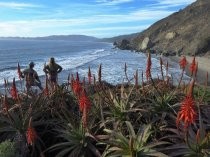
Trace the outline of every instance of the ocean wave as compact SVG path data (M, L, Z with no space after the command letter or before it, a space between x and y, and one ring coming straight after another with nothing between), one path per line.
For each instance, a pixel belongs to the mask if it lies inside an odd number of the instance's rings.
M1 72L10 70L14 70L17 69L17 66L11 66L13 67L8 67L2 68L1 66L0 71Z
M105 49L97 49L95 50L91 53L89 54L94 55L105 51Z
M107 56L113 53L113 52L103 49L92 49L94 50L89 50L81 52L80 53L84 55L82 55L78 54L73 56L71 54L68 56L64 56L58 57L56 58L56 62L62 66L64 71L65 70L75 69L79 67L89 63L101 57ZM14 77L17 78L17 66L10 66L12 67L8 67L0 69L0 84L2 84L4 83L4 79L12 80ZM36 64L34 68L40 76L41 76L45 75L43 71L43 68L45 63L41 62L37 59L36 60ZM21 66L21 69L25 68L27 66Z
M103 49L94 49L96 50L92 50L86 51L82 53L80 53L84 55L69 56L61 57L57 59L57 61L62 67L63 65L64 70L67 70L79 67L86 64L91 62L102 57L107 56L113 53L113 52Z

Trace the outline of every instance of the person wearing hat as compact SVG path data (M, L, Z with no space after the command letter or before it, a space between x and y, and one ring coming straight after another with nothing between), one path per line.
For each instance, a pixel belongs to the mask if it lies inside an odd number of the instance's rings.
M36 71L33 69L35 65L34 62L30 62L29 65L29 67L25 69L21 72L21 76L23 79L24 77L26 82L26 86L27 92L31 87L32 86L38 86L40 90L43 90L43 87L41 86L41 82Z
M50 58L49 62L46 66L45 64L43 71L47 74L48 74L50 82L54 84L57 84L57 80L58 72L59 74L62 70L62 67L58 64L56 63L54 58L52 58L54 57Z

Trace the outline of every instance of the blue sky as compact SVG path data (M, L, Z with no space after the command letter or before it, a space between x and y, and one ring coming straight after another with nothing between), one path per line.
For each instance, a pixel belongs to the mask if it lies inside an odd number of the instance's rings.
M12 36L30 37L54 35L59 35L80 34L98 37L110 37L118 35L134 33L139 32L147 28L155 22L187 6L197 0L11 0L6 0L4 1L0 0L0 35L5 37Z

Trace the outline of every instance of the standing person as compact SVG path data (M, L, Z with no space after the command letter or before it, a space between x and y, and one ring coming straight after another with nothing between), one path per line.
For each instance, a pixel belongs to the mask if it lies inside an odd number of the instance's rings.
M31 87L32 86L38 86L40 90L43 90L43 87L41 86L41 82L36 71L33 69L35 64L33 63L35 62L30 62L29 65L29 67L25 69L21 72L21 76L23 79L24 77L26 82L26 86L27 92Z
M46 66L45 64L43 71L47 74L49 75L49 79L51 83L56 84L57 84L57 80L58 72L59 74L62 70L62 67L58 64L56 63L54 58L52 58L54 57L50 58L49 62Z

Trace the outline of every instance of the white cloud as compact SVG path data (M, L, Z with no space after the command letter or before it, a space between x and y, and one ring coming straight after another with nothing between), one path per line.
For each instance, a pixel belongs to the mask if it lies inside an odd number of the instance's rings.
M65 15L66 19L61 19L65 14L61 8L54 14L42 14L44 17L40 16L35 20L27 20L5 21L0 21L0 36L43 36L57 34L83 34L99 36L100 35L104 37L109 32L115 35L119 35L119 33L125 34L133 32L137 32L147 28L150 25L158 20L163 18L171 14L177 10L165 9L169 6L174 6L193 2L194 0L156 0L157 3L154 3L141 9L133 11L127 13L123 12L119 12L118 14L112 14L106 13L97 14L100 12L95 13L90 16L83 17L81 16L70 18ZM0 7L4 5L12 8L36 7L38 6L28 3L10 3L0 2ZM98 3L103 4L110 4L114 5L134 1L132 0L97 0ZM66 15L70 15L67 12Z
M29 3L24 3L10 2L0 2L0 7L11 8L12 9L16 9L31 8L39 7L41 6Z
M97 3L100 3L104 5L119 5L120 4L132 2L134 0L96 0Z
M26 21L18 21L14 22L0 23L0 28L2 31L0 32L0 36L6 36L4 37L13 36L22 36L29 37L44 36L53 35L51 32L53 31L54 35L77 34L83 34L95 36L100 37L104 37L116 35L132 33L141 31L150 26L146 24L145 25L127 26L113 26L103 27L103 26L87 28L83 28L79 27L79 23L71 25L71 24L70 20L65 21L55 20L42 20L40 21L30 21L32 22ZM65 29L61 29L58 27L64 27L62 26L66 25Z
M130 32L140 31L148 27L151 21L155 21L167 16L172 13L172 11L160 10L153 10L149 9L147 10L139 10L131 12L125 15L124 14L110 15L109 14L105 15L104 14L100 15L96 15L85 18L60 19L56 19L34 20L14 21L0 22L0 36L42 36L56 34L64 34L65 31L67 31L66 33L76 32L76 34L81 34L79 33L85 32L83 34L91 33L94 35L97 31L99 35L103 33L100 33L104 31L116 32L121 30L122 33L123 29L125 32L121 34L126 34L126 32ZM127 26L129 22L136 26Z
M150 6L154 6L158 8L165 8L174 7L186 5L190 4L196 1L197 0L156 0L156 3L155 3Z

